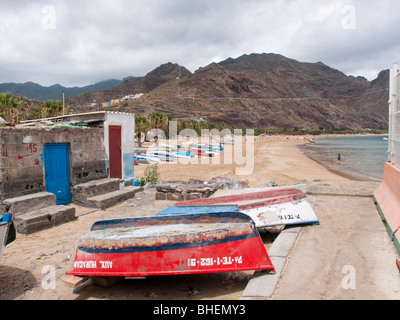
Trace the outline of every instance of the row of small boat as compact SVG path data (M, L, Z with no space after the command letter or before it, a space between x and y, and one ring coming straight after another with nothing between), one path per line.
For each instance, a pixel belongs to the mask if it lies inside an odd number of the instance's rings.
M72 270L66 274L77 276L106 276L143 277L159 275L173 275L258 270L275 271L259 233L259 229L281 225L319 224L314 212L304 193L297 189L288 188L283 190L266 191L181 202L150 217L114 219L98 221L92 227L90 232L77 240L76 254Z
M162 144L159 148L152 151L146 151L138 152L134 159L136 164L142 163L147 164L153 162L162 162L160 161L169 162L176 161L180 158L187 159L198 157L212 157L220 152L224 150L223 145L202 144L191 143L187 147L183 147L179 145L170 145Z

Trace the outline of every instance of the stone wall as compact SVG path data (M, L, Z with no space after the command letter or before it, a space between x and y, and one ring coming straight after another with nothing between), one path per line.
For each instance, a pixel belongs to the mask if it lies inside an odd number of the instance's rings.
M249 187L246 181L239 179L234 179L226 177L215 177L208 181L199 179L189 179L187 183L183 181L163 181L162 184L155 186L157 191L155 196L157 201L158 200L181 201L203 199L209 197L220 189L243 189Z
M8 128L0 128L0 198L1 202L5 199L38 192L46 190L43 163L43 153L44 145L48 143L69 143L70 147L70 172L71 186L89 181L108 177L105 162L104 139L104 128L74 127L61 127L39 128L35 127L23 128Z
M204 185L206 184L196 184L174 183L164 183L166 184L156 185L156 200L182 201L190 200L194 200L207 198L218 190L215 184Z

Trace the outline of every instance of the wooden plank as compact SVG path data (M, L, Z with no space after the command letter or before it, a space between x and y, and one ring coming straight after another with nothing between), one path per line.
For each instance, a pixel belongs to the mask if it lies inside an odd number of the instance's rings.
M92 283L96 285L100 286L104 288L108 288L112 286L123 279L125 278L123 277L105 277L98 276L94 277L91 277Z
M88 277L84 277L69 275L68 275L64 277L63 280L66 284L73 288L75 288L79 286L88 280Z

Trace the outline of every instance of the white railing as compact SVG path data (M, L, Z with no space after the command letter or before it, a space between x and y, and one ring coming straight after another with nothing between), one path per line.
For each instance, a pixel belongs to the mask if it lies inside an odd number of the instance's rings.
M391 69L390 74L389 111L389 148L388 152L389 156L389 161L396 166L400 167L400 96L400 74L397 65L394 65L393 69Z

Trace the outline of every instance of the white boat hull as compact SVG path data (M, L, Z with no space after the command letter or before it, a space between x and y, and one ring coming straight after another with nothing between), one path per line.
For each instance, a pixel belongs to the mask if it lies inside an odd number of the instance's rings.
M225 205L236 205L239 211L251 217L257 228L274 227L284 225L307 224L320 224L313 209L306 196L301 190L290 188L291 189L264 191L266 192L245 193L227 196L179 202L176 206L202 206Z
M265 227L271 227L284 225L307 224L318 224L319 222L310 204L307 199L302 199L302 200L284 203L263 207L248 209L242 209L241 212L246 214L252 218L258 228Z

